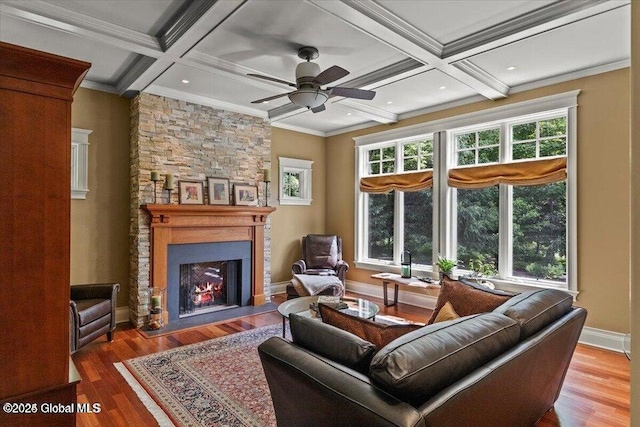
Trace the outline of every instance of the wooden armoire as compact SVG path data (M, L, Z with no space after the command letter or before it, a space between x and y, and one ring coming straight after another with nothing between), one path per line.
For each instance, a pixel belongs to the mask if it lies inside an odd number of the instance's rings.
M36 414L15 415L0 411L0 425L75 425L75 414L43 414L41 404L67 404L76 402L76 385L79 379L73 375L75 368L69 358L70 237L70 199L71 105L74 93L90 67L87 63L0 42L0 402L34 402L38 405Z

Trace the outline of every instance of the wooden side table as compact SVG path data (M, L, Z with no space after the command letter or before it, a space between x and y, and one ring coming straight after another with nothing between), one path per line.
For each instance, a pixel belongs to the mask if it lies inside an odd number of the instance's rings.
M383 295L384 305L387 307L397 305L399 285L403 285L428 289L440 288L439 282L435 281L431 283L424 282L415 277L407 278L403 278L401 275L393 273L377 273L370 276L372 278L382 280L383 288ZM393 303L389 303L388 298L388 288L389 284L393 284L394 288Z

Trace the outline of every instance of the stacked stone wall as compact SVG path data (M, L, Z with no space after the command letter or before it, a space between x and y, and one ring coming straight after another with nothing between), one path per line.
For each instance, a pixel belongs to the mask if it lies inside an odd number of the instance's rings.
M178 203L178 193L177 188L179 180L205 181L205 203L207 203L206 177L221 177L230 179L232 191L234 183L257 185L260 202L264 203L264 186L261 181L262 169L271 167L271 126L265 119L144 93L132 99L131 124L131 175L130 179L131 197L130 222L130 321L140 327L148 314L148 291L150 284L150 234L149 217L140 207L154 202L154 185L150 178L151 171L159 171L162 180L156 184L157 203ZM269 300L271 244L270 220L265 228L265 272L265 293ZM170 193L161 189L166 173L174 174L176 190Z

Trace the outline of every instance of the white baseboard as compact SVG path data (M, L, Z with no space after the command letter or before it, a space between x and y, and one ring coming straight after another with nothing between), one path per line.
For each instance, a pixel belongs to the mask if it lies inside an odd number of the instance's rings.
M421 294L400 289L398 290L398 302L425 308L433 310L436 306L437 298L433 296ZM383 290L382 286L348 280L346 282L346 289L349 291L365 295L383 298ZM393 286L389 286L388 291L388 296L389 300L393 300Z
M123 323L128 322L130 321L129 316L129 307L117 307L116 310L116 323Z
M623 353L623 342L626 334L588 327L584 327L579 339L579 343L583 344L608 350Z
M286 291L286 286L292 282L289 281L284 281L282 282L271 283L270 286L270 295L285 293Z

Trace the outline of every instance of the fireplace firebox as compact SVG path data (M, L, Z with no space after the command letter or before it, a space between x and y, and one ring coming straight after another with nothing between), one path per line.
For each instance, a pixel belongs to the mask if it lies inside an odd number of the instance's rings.
M231 310L251 304L251 283L252 249L250 241L235 241L186 244L172 244L168 246L167 261L167 303L169 322L192 316L220 310Z
M239 298L238 292L239 288L237 282L240 276L239 272L240 260L227 260L210 262L192 263L180 265L179 317L185 317L228 308L237 307Z

